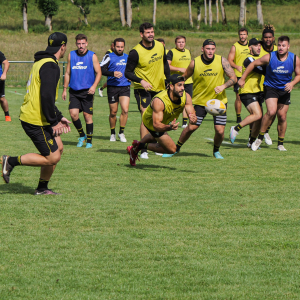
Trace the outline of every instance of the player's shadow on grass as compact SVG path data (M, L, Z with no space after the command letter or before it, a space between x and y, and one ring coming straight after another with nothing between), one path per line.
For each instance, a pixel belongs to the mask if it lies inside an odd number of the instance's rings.
M0 195L9 194L29 194L34 195L34 188L25 186L21 183L12 183L8 184L4 184L0 185Z
M284 141L284 144L291 144L300 145L300 141ZM276 144L276 143L275 142L275 144Z
M110 136L106 135L108 136L93 136L93 139L105 140L109 141Z
M206 154L197 152L198 153L192 152L193 153L189 152L184 152L180 151L179 155L178 153L178 158L179 156L181 157L194 156L207 157L211 157L211 156ZM175 158L162 158L165 159L177 159Z
M134 168L135 169L151 169L155 171L155 170L162 169L166 169L172 171L178 170L176 168L172 167L157 165L141 164L143 163L137 162L136 166L134 166L134 167L129 164L126 164L125 166L132 169Z
M126 149L125 150L121 149L115 149L111 148L113 149L99 149L95 152L109 153L113 153L126 154L128 155Z
M63 141L63 145L68 145L77 146L77 143L79 142L67 141Z

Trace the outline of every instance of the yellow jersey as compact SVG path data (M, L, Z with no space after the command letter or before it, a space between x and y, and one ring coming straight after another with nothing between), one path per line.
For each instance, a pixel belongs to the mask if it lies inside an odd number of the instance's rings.
M146 109L143 114L143 115L142 119L145 126L150 130L154 131L152 113L153 115L152 103L153 99L158 98L162 101L164 105L163 118L162 123L166 125L167 125L175 119L178 119L179 115L183 112L186 102L186 93L184 90L183 95L180 99L180 102L176 103L171 100L169 96L169 90L164 90L156 95L151 101L149 106Z
M215 93L214 88L221 85L225 83L225 73L222 64L222 57L219 55L214 55L213 60L208 64L204 63L201 56L196 57L195 60L194 70L193 77L193 96L192 101L194 105L206 106L205 105L207 101L213 99L217 99L221 101L225 104L228 102L225 90L222 93L218 94Z
M34 63L30 73L28 82L27 83L27 91L22 105L20 111L20 120L28 123L34 125L40 126L44 126L51 125L47 121L43 113L41 105L41 96L40 92L41 82L39 73L40 69L45 63L50 62L55 62L53 58L44 58ZM58 97L59 80L58 82L56 92L56 101ZM58 61L55 61L56 62L58 65Z
M138 52L139 60L134 72L137 77L141 78L146 81L152 85L151 91L158 92L165 89L164 60L165 50L163 44L155 40L153 41L154 45L152 49L147 49L140 44L140 43L133 48ZM134 82L134 89L143 89L142 84Z
M249 52L248 41L246 45L242 45L238 42L237 42L232 46L235 46L236 51L235 52L234 63L238 66L242 66L245 59ZM241 77L243 75L236 69L234 69L234 71L237 77Z

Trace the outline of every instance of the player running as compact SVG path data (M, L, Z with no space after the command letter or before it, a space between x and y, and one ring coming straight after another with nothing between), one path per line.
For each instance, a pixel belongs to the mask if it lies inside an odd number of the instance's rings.
M116 140L115 125L116 127L117 118L116 116L118 109L119 102L122 110L120 117L120 128L118 136L121 142L127 142L124 133L125 128L128 116L128 112L130 99L130 81L124 76L128 57L128 55L124 53L125 41L123 38L118 38L114 40L114 52L105 55L100 65L101 67L102 75L107 76L107 87L108 99L110 111L109 120L111 131L110 141L115 142Z
M277 114L278 122L278 145L277 149L281 151L287 151L283 145L287 124L286 117L290 102L290 94L295 84L297 84L300 80L300 62L298 57L293 53L289 51L290 45L288 36L282 36L278 38L278 51L271 52L251 63L247 68L239 81L239 85L243 87L245 83L245 80L255 67L267 65L264 84L265 100L267 108L267 112L263 117L259 135L256 141L252 144L251 148L254 152L259 148L265 133L268 127L271 123L275 115ZM292 75L295 71L295 77L292 81Z
M64 88L61 99L66 100L67 94L67 88L69 85L69 110L73 123L79 134L79 136L77 147L82 147L84 142L86 141L86 148L92 148L93 124L93 104L95 91L101 78L101 71L98 59L95 53L87 49L88 44L86 35L82 34L78 34L75 38L76 42L77 50L71 51L68 57L68 62L64 80ZM87 134L84 132L81 121L79 118L79 112L83 111L84 118L86 123L86 130Z
M4 110L5 117L5 121L10 122L11 120L11 118L9 114L9 108L8 103L5 97L5 82L7 75L7 74L9 67L9 63L4 54L0 51L0 101L3 112ZM2 68L2 63L4 66L3 70Z
M167 133L167 131L176 130L178 129L179 122L176 121L185 108L190 118L190 124L195 124L197 120L190 95L185 92L185 84L184 79L180 74L175 74L169 77L169 85L167 89L157 94L151 101L149 105L144 112L142 119L143 123L149 132L139 141L134 140L131 146L126 147L130 157L130 165L135 166L138 156L138 152L142 149L147 149L151 151L165 153L175 153L176 149L175 143Z

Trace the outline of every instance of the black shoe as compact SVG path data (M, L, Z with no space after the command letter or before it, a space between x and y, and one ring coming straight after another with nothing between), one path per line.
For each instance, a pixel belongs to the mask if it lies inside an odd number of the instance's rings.
M13 168L8 162L8 160L9 156L5 155L4 154L1 158L0 164L1 162L2 166L2 176L5 182L5 183L9 183L10 179L10 174L13 169Z

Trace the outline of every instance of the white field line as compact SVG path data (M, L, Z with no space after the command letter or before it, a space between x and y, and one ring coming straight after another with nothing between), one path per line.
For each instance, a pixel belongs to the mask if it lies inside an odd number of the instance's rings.
M24 96L24 94L18 93L14 91L7 90L8 92L13 93L15 94Z

